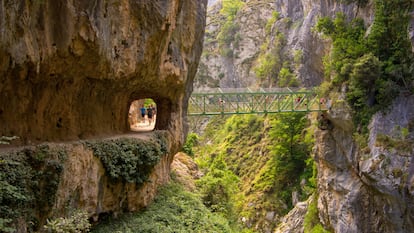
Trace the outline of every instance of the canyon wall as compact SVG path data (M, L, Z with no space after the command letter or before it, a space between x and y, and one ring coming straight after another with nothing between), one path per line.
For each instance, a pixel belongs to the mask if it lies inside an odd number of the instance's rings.
M135 211L147 205L155 195L157 187L169 180L170 166L173 156L181 147L187 131L187 105L202 49L206 14L207 0L146 0L142 1L124 0L75 0L65 1L43 0L6 0L0 3L0 136L18 136L10 145L0 145L0 181L12 190L19 190L9 195L17 195L15 199L8 199L6 192L0 202L2 209L0 219L13 219L11 226L22 232L41 230L48 218L67 217L70 209L80 209L88 212L88 216L97 221L101 215L114 215L126 211ZM134 100L152 98L157 104L157 119L154 132L142 134L131 132L128 120L129 107ZM113 178L114 173L103 157L98 157L88 144L91 140L107 149L101 149L108 157L121 155L125 166L144 158L152 165L145 168L149 180L137 177L138 183L124 178ZM160 151L149 145L152 135L160 133L165 134L164 154L159 158L153 154ZM143 165L138 162L133 171L140 174ZM129 152L118 149L128 140ZM126 138L138 138L136 143ZM20 171L23 176L16 180Z
M121 133L129 130L128 113L130 103L136 99L151 98L156 101L158 108L158 117L156 129L170 130L179 141L183 141L188 97L192 89L192 81L195 74L202 49L207 1L174 0L140 1L121 0L65 1L40 0L32 1L25 0L13 1L6 0L0 2L0 123L0 131L2 135L19 136L22 144L46 141L69 140Z
M235 29L234 41L229 45L233 56L224 56L220 50L220 46L218 38L223 29L225 18L220 14L221 2L218 1L208 9L206 32L204 48L195 82L195 88L216 87L228 88L235 87L269 87L270 83L259 79L255 71L259 63L259 55L270 52L270 57L277 57L276 70L280 69L285 62L299 82L301 86L312 87L320 84L323 79L323 58L329 51L331 45L329 41L323 38L313 30L318 18L326 16L334 16L339 12L344 12L348 18L362 17L369 26L373 19L372 3L363 8L359 8L354 4L342 4L335 0L318 1L314 0L267 0L263 1L253 0L248 0L245 5L238 12L233 22ZM268 79L278 80L278 72ZM274 13L278 14L275 21L271 22Z
M345 96L335 99L335 106L329 114L334 127L330 130L321 130L315 133L316 138L315 159L318 164L318 201L319 217L324 227L332 232L414 232L412 224L413 220L412 206L413 192L412 150L413 140L413 97L409 95L401 95L385 113L377 113L371 121L368 146L359 145L358 138L354 136L354 127L350 109L345 104ZM269 0L263 1L247 0L245 6L239 10L233 22L235 26L235 40L229 45L233 56L224 56L221 52L218 38L225 22L224 17L220 13L220 0L210 7L208 13L204 50L195 82L195 88L216 87L253 87L270 85L258 79L254 70L258 63L259 56L273 49L269 54L279 57L279 65L286 62L300 82L300 86L312 87L320 84L324 79L323 57L329 53L333 42L313 30L318 18L326 16L333 17L341 11L347 19L362 18L368 29L374 18L373 0L363 7L334 0ZM276 232L296 232L303 228L303 224L299 221L305 217L304 202L285 218ZM414 12L411 12L409 35L414 47ZM268 45L276 40L282 38L278 49ZM273 16L277 15L274 22L269 25Z
M325 227L335 232L412 232L414 228L413 200L414 196L413 188L414 182L413 159L414 127L414 110L409 106L414 106L414 96L400 96L394 103L387 113L378 113L371 119L368 145L360 144L353 133L352 119L344 106L335 107L330 114L330 119L333 123L333 130L318 131L316 135L316 160L318 164L318 190L319 194L318 205L320 219Z

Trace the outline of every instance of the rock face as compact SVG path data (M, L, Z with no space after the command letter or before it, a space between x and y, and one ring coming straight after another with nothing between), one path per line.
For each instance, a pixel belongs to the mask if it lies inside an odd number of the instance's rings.
M72 208L79 208L85 210L97 221L100 214L112 214L116 216L119 213L126 211L136 211L148 205L155 196L157 187L169 181L170 167L173 156L170 154L163 156L159 163L154 168L149 178L150 182L147 182L142 185L138 185L134 183L122 182L113 182L109 177L99 158L93 155L93 151L87 148L82 143L74 143L76 144L67 145L68 157L64 165L65 168L62 174L58 189L56 195L56 200L53 208L55 213L64 213L67 209L68 205Z
M252 69L254 61L260 51L260 47L266 38L264 27L267 21L272 15L272 10L274 10L274 1L247 1L246 6L241 9L236 16L234 23L238 29L236 32L238 40L237 45L233 41L232 48L234 56L228 57L221 55L219 49L219 44L217 38L226 19L219 13L222 7L221 0L218 0L208 10L206 32L203 55L202 55L198 71L194 84L195 88L214 87L246 87L255 86L257 81Z
M182 141L184 137L187 99L192 89L192 82L201 52L204 32L206 0L181 0L133 1L129 0L113 1L103 1L99 0L85 1L78 0L61 2L52 0L32 1L20 0L16 1L0 1L0 28L0 134L19 136L23 144L35 141L50 141L75 139L124 132L129 130L128 113L130 103L136 99L151 98L156 101L158 108L158 117L156 129L170 130L178 141Z
M53 212L42 212L38 224L44 224L46 218L59 215L59 211L69 206L86 210L92 217L103 213L114 213L136 210L148 204L156 192L156 187L169 179L170 166L174 154L181 148L187 129L186 120L188 99L192 91L192 83L201 53L204 33L207 0L119 0L64 1L44 0L28 1L24 0L10 1L0 1L0 136L18 136L19 140L12 146L37 144L43 142L65 141L62 147L67 151L67 157L57 191ZM129 112L131 102L146 98L152 98L157 104L157 121L154 130L165 130L168 140L168 153L152 171L149 182L138 187L131 183L110 183L102 164L84 145L69 140L96 138L124 133L130 131ZM23 222L17 232L25 232L27 225Z
M354 129L351 113L345 106L337 106L330 114L334 129L316 132L316 159L318 163L318 189L320 193L318 207L322 224L333 232L414 232L412 207L413 191L412 139L413 131L412 96L399 98L387 115L377 114L372 120L368 147L362 148L356 144L353 134ZM332 17L341 11L349 19L361 16L368 28L373 20L373 1L369 1L363 9L354 4L344 4L336 0L271 0L265 1L247 0L245 6L236 15L234 23L239 28L235 33L240 37L230 45L234 56L226 57L220 54L218 39L224 20L220 13L221 6L219 1L208 9L207 30L202 58L195 82L196 88L213 87L245 87L260 85L253 70L263 49L261 45L274 41L279 33L284 36L283 45L276 55L280 57L280 63L287 62L303 86L315 86L323 81L323 56L327 54L331 47L331 42L323 38L312 30L319 17L328 16ZM285 223L279 226L276 232L301 232L301 227L297 220L303 219L304 211L295 210L284 219ZM414 52L414 13L413 11L409 28L408 29ZM274 12L278 12L278 17L267 32L266 27ZM275 48L268 46L268 51Z
M363 149L354 141L351 119L345 114L333 111L331 117L335 128L331 131L321 131L317 133L318 188L319 192L318 207L321 221L325 227L335 232L414 232L413 200L414 196L413 144L414 132L413 128L414 120L414 112L412 108L414 104L414 96L401 96L393 105L387 114L377 113L373 118L370 125L369 144Z
M220 54L219 49L218 36L225 21L220 14L221 5L220 1L209 8L208 13L204 50L195 82L195 87L199 88L206 87L246 87L265 86L270 84L259 81L254 71L258 64L258 58L260 54L273 50L272 56L278 56L279 60L275 66L280 69L283 63L287 64L299 81L301 86L314 86L320 84L323 79L323 58L330 49L330 42L325 40L312 30L319 17L332 16L339 12L344 12L349 18L362 17L369 24L372 20L372 8L370 4L361 10L354 4L341 4L335 0L320 1L314 0L268 0L264 1L248 0L235 17L234 22L238 29L235 33L236 40L231 46L233 57L227 57ZM273 13L277 11L278 17L274 23L269 23ZM279 48L271 44L283 35ZM267 44L267 48L262 46Z

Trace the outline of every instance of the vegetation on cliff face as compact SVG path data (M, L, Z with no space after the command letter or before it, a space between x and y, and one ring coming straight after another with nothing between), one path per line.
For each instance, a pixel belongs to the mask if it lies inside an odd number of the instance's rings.
M72 232L68 230L81 226L75 222L80 218L86 224L88 217L84 217L55 218L56 216L69 216L77 207L68 203L64 207L63 213L57 213L54 209L58 191L67 160L69 150L63 146L45 144L16 151L0 153L0 231L4 232L27 231L31 232L41 230L43 225L47 223L47 228L52 232L57 232L61 229L67 229L63 232ZM166 136L163 132L155 132L152 140L142 140L134 138L123 138L105 141L89 141L85 143L102 162L109 177L115 182L127 182L141 185L146 182L155 165L168 153L168 148ZM23 223L31 223L26 225ZM91 213L86 213L85 216Z
M160 161L161 157L167 154L167 142L165 137L161 134L157 133L154 140L149 141L129 138L118 139L111 141L96 142L96 143L87 142L87 145L92 149L95 156L100 158L110 178L111 178L115 181L120 180L141 185L148 180L150 173L155 165Z
M331 89L339 89L343 83L347 85L346 99L354 111L354 121L365 131L372 114L387 107L396 96L402 91L413 92L414 70L414 59L408 35L409 14L414 6L412 1L408 0L401 1L397 0L375 0L375 19L369 31L365 28L364 22L360 19L347 20L344 14L338 14L335 19L321 18L316 26L316 30L331 38L333 43L333 49L325 64L327 81L331 83Z
M288 18L284 18L280 17L280 12L274 11L271 18L268 21L266 25L266 40L261 46L260 52L256 60L253 70L258 78L258 83L263 86L270 87L274 86L283 87L295 87L299 86L299 82L294 74L295 64L299 62L301 54L296 51L288 51L285 49L287 41L285 33L283 31L276 29L271 30L277 21L281 28L289 28L291 25L291 20ZM295 54L292 57L289 53Z
M161 188L153 203L145 210L141 212L122 215L117 219L109 219L103 223L95 227L91 232L100 233L126 232L147 233L166 233L203 232L230 233L239 231L233 231L226 219L219 215L212 213L205 207L196 194L186 191L178 183L172 183Z
M315 186L313 161L310 157L310 151L312 143L312 136L305 131L309 124L305 114L297 113L288 113L276 116L235 116L228 118L213 118L206 129L205 133L201 136L198 146L194 148L196 160L205 175L197 182L204 202L212 211L222 213L232 221L242 221L246 227L257 228L262 230L273 229L279 218L288 212L293 206L293 202L304 200L313 192Z
M239 29L239 25L234 22L236 14L245 3L240 0L222 0L222 7L219 13L224 16L226 20L222 26L220 31L217 37L219 44L219 49L222 56L231 58L234 56L233 51L234 48L238 48L238 43L240 39Z
M63 164L66 158L66 153L62 150L57 150L45 145L41 145L34 148L24 150L17 152L4 153L0 154L0 232L15 232L16 228L21 228L21 222L33 223L27 226L28 231L34 231L39 230L46 220L47 214L51 212L55 199L60 177L63 170Z

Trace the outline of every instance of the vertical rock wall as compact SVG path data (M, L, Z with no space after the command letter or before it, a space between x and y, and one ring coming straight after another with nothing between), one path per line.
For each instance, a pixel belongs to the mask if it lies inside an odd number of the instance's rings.
M344 4L336 0L266 0L262 1L252 0L247 0L245 5L237 14L233 23L236 29L234 39L231 44L232 56L225 56L220 54L218 36L224 24L225 20L220 13L221 6L220 1L210 7L207 20L207 31L204 46L204 51L195 83L196 88L211 87L247 87L256 86L260 84L265 86L270 84L258 79L254 70L258 65L259 55L268 52L275 56L279 56L276 66L279 70L286 61L293 73L303 85L309 87L319 85L323 80L323 58L329 51L331 45L329 41L321 38L313 29L319 17L334 16L339 12L345 13L349 18L362 17L369 24L372 20L372 5L368 4L365 8L359 8L354 4ZM276 12L278 16L273 24L268 23ZM278 40L283 41L278 44L279 48L275 48L274 42ZM276 79L277 75L267 78Z
M352 119L344 108L334 109L331 113L331 119L334 126L333 130L318 131L317 136L317 146L316 150L318 165L318 188L319 194L318 207L322 224L334 232L382 232L386 233L397 232L414 232L413 200L414 196L413 187L413 160L414 152L413 148L414 138L414 111L409 107L414 105L414 96L401 96L395 102L388 113L377 113L373 118L369 127L370 131L368 146L364 148L357 144L353 135ZM384 137L388 138L388 144Z
M192 81L195 74L202 48L207 0L146 0L142 1L122 0L61 1L47 0L5 0L0 2L0 135L18 135L24 144L36 141L50 141L75 139L124 132L128 130L128 105L134 100L142 98L153 98L158 104L158 118L156 129L166 129L171 131L181 143L184 137L187 99L192 90Z

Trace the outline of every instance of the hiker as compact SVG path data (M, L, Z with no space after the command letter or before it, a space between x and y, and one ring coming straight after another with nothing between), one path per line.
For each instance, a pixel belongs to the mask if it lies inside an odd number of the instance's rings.
M150 126L152 124L153 112L153 108L151 104L147 109L147 115L149 123Z
M155 106L156 105L151 105L150 107L152 108L154 123L156 120L156 118L157 110Z
M140 109L142 120L143 118L143 123L145 123L145 117L147 109L146 109L144 105L142 105L142 107Z

